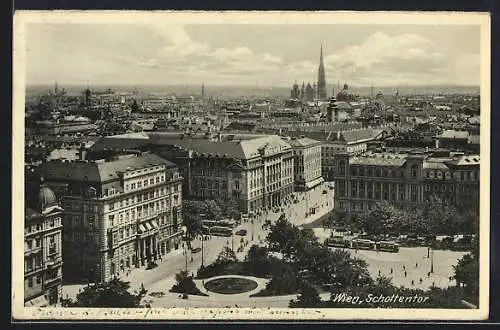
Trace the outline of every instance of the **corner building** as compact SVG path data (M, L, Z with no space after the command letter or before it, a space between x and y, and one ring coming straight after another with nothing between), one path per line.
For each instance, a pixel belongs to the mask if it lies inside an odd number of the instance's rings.
M40 166L39 170L53 189L62 196L63 205L67 210L64 217L64 248L65 274L67 278L100 282L109 280L132 267L140 267L166 254L173 249L177 249L180 243L182 233L181 228L182 179L175 164L152 154L124 155L110 161L99 160L94 162L73 162L69 163L55 162L46 163Z
M296 191L306 191L315 187L324 182L324 180L321 175L322 142L304 137L299 138L292 138L288 141L292 147L294 156L294 166L295 188Z
M42 179L41 185L37 193L31 195L32 191L28 189L26 191L27 206L25 210L24 239L24 299L26 307L42 307L57 304L61 298L62 282L62 221L63 209L59 206L54 192L44 184Z

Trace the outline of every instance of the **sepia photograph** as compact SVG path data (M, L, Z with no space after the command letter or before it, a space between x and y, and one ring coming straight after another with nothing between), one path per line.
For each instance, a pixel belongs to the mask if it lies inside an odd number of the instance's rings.
M346 12L227 12L17 11L14 16L13 89L12 311L14 319L213 320L356 320L480 320L488 317L490 218L490 18L488 13Z

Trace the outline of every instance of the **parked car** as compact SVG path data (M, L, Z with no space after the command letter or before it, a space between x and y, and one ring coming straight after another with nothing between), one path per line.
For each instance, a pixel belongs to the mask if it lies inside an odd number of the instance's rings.
M234 234L241 236L246 236L247 234L247 230L245 229L241 229L235 232L237 233Z

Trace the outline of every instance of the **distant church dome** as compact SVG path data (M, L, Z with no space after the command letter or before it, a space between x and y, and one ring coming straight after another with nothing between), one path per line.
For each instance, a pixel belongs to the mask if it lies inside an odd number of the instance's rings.
M49 207L53 206L57 206L58 204L55 194L50 188L46 186L42 177L40 181L40 189L38 193L37 200L37 204L39 211L43 212L45 210Z

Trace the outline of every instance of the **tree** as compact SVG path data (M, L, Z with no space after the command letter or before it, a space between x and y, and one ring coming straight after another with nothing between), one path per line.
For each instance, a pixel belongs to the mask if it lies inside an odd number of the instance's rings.
M238 219L240 218L240 214L239 205L237 201L233 199L226 200L218 199L216 201L224 216L231 219Z
M438 196L430 196L429 200L424 205L422 209L421 218L419 230L421 234L433 236L437 235L438 233L453 234L456 229L454 225L454 219L456 215L456 209L452 206L444 202Z
M298 228L290 223L287 219L284 213L276 222L270 226L270 231L266 239L268 243L269 249L270 251L282 253L285 260L291 260L296 256L297 250L296 251L297 244L300 239L300 232Z
M188 276L188 274L185 270L180 272L175 275L176 282L170 290L170 292L173 292L185 294L199 295L204 296L208 296L208 295L201 292L197 287L192 277Z
M217 200L206 200L205 203L206 212L207 216L211 219L217 220L221 220L223 217L223 211L221 207L216 201Z
M393 232L397 231L398 225L401 222L402 212L386 201L382 201L384 202L377 203L374 209L369 212L365 214L360 215L360 224L363 230L370 234L377 234Z
M299 290L299 294L296 301L291 299L289 307L296 308L311 308L320 307L322 303L321 299L316 289L312 286L308 284L303 284Z
M129 282L124 282L118 279L113 279L111 281L85 287L83 291L77 295L76 300L74 302L69 299L64 301L64 305L68 307L97 307L120 308L130 308L139 307L142 298L146 292L144 291L136 295L132 294L128 291L130 287Z
M250 274L254 274L256 276L262 276L267 275L270 271L270 263L268 257L268 251L266 247L262 247L254 244L249 249L245 258L246 267Z
M201 231L202 223L201 214L204 214L206 210L206 206L203 201L189 200L183 200L182 206L183 210L183 222L187 230L186 235L189 240L191 240Z
M459 287L463 288L465 294L467 299L471 300L473 303L478 304L479 300L479 239L476 235L472 242L472 249L470 253L465 255L460 259L458 261L457 265L453 266L454 270L454 277Z
M224 264L229 264L237 262L237 258L233 250L230 248L226 246L225 246L221 252L219 254L216 260L216 262Z

